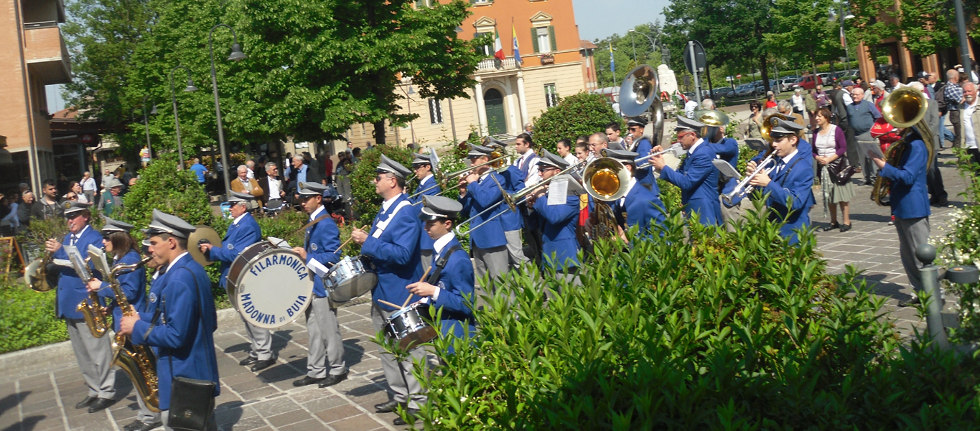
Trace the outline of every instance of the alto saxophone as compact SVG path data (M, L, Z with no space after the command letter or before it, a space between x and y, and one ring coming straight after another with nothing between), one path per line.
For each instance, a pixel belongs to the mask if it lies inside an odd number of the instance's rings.
M56 286L48 281L47 267L51 264L53 257L53 252L46 252L43 256L32 261L25 270L25 282L31 289L40 292L45 292L49 291ZM65 236L62 236L59 242L63 242Z
M119 366L130 378L138 394L149 409L155 412L159 412L158 381L156 370L156 358L149 346L132 344L129 336L116 333L113 343L113 364ZM132 271L146 264L152 258L148 257L135 264L127 265L116 265L106 276L108 282L114 293L116 302L124 316L137 315L137 311L129 302L116 277L122 273Z
M96 338L100 338L105 335L108 331L109 326L108 321L108 311L99 297L96 292L89 292L89 297L79 303L76 309L82 313L84 320L92 335Z

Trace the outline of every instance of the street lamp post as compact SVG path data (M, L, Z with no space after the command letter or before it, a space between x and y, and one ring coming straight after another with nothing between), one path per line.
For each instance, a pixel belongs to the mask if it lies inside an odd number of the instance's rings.
M659 44L659 38L661 34L658 32L656 39L651 38L648 34L644 33L639 33L647 38L651 45L654 49L658 49L658 46L661 51L661 64L667 64L668 54L665 52L666 48Z
M845 27L845 20L854 18L854 14L844 14L846 2L842 2L839 9L840 33L841 41L844 47L845 55L844 70L849 70L849 50L847 45Z
M142 103L143 119L146 137L147 148L148 152L148 157L152 160L152 150L150 137L148 125L148 116L146 108L146 103L148 99L149 95L143 97ZM156 113L156 106L154 105L153 109L150 114Z
M634 29L631 29L627 32L630 34L631 38L631 42L633 54L634 66L638 65L637 64L637 60L635 46L635 39L632 34L636 33Z
M192 79L190 70L186 67L182 65L178 65L171 70L169 75L170 89L174 114L175 124L175 128L177 140L180 166L179 165L180 170L184 170L184 159L182 149L181 133L180 130L178 112L173 81L173 75L176 70L183 69L187 72L187 85L184 90L186 92L193 92L197 91L197 87L194 84Z
M411 95L416 94L411 84L410 83L407 91L400 87L402 91L406 96L408 103L408 113L410 117L412 116L411 103ZM410 119L410 128L412 139L412 143L416 145L416 136L414 132L414 126L413 119ZM454 138L455 140L455 133Z
M239 61L245 58L237 39L237 35L233 28L223 23L219 23L212 27L209 33L209 47L211 67L211 73L213 93L215 105L219 146L223 163L222 173L226 197L230 190L230 181L228 171L229 161L224 140L222 121L216 78L216 74L213 45L213 32L219 27L224 27L231 30L234 40L228 60L235 61Z

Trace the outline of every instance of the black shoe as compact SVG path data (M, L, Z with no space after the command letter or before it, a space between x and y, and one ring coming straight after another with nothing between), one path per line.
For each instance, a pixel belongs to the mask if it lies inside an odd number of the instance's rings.
M408 408L410 409L406 409L405 414L409 417L413 418L418 415L419 409L414 409ZM393 425L406 425L409 423L400 416L393 420Z
M844 224L840 226L840 232L846 232L850 230L851 228L851 224Z
M399 406L406 408L407 404L402 402L398 402L394 400L391 400L384 403L378 404L374 406L377 413L387 413L394 412L397 408Z
M88 410L89 413L93 413L104 409L110 406L115 403L115 400L109 399L99 398L94 402L89 405Z
M247 358L240 361L238 365L245 366L255 364L259 360L255 357L247 357Z
M270 358L265 360L258 360L251 366L251 371L255 372L260 371L272 365L276 362L274 358Z
M138 420L137 420L129 424L124 427L124 431L149 431L155 428L162 427L162 422L158 421L150 424L144 423Z
M831 230L838 229L841 227L839 223L838 222L834 222L830 224L830 225L822 227L821 230L825 232Z
M918 296L914 295L909 299L904 300L899 302L898 306L901 307L908 307L918 305L920 304L920 300Z
M88 406L97 400L99 398L92 396L86 396L86 397L75 405L76 410L77 409L81 409Z
M348 371L344 373L339 375L334 375L328 374L326 378L319 384L319 387L322 388L328 387L336 384L342 381L347 379L348 375Z
M302 377L304 378L294 381L293 382L293 386L299 387L321 382L326 378L315 378L307 376Z
M932 206L943 207L947 206L948 204L948 199L943 199L939 200L933 200L930 202Z

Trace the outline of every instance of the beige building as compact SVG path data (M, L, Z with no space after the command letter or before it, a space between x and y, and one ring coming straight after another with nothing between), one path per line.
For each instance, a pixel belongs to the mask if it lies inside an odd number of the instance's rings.
M44 178L55 178L57 159L66 157L74 163L85 158L80 146L70 145L63 150L52 144L45 89L45 85L70 82L71 76L69 56L58 24L66 22L63 0L0 0L0 46L6 46L7 55L0 56L0 120L0 141L5 141L10 163L0 167L0 190L7 190L26 180L36 191Z
M476 84L466 92L469 98L442 100L420 98L409 79L403 80L397 91L404 97L398 114L415 114L420 117L402 127L393 128L389 125L386 135L389 142L404 145L414 142L424 146L436 146L450 142L462 142L471 131L483 136L513 137L522 132L525 124L530 123L544 111L558 102L560 97L572 95L595 87L589 48L583 48L575 21L571 0L473 0L471 4L473 14L462 23L461 38L471 39L487 34L499 34L504 54L504 60L495 59L493 44L482 48L486 58L478 64L474 73ZM355 146L362 147L374 140L372 124L358 124L348 130L347 137ZM522 62L518 65L513 50L515 32ZM425 0L416 2L421 8Z

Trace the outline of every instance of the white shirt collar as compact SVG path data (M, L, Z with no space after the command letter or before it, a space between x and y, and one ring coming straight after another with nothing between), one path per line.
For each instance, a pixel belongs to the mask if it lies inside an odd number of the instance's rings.
M321 204L314 212L310 214L310 219L311 221L316 219L319 214L324 211L325 211L325 209Z
M433 247L434 253L437 257L441 253L443 249L447 246L449 242L456 237L452 231L434 241Z
M234 219L232 224L235 225L237 225L248 213L249 212L244 212L243 214L239 216Z
M419 181L420 184L424 183L431 177L433 177L433 175L431 172Z
M790 154L782 158L783 163L785 164L789 162L799 151L798 149L794 149Z
M687 151L688 155L691 155L699 146L703 141L703 138L698 138L698 139L692 147Z
M626 192L620 200L620 204L624 206L625 202L626 196L628 196L632 189L635 185L637 181L636 181L635 177L631 177L628 183L628 187Z
M167 266L166 271L169 271L175 263L176 263L182 258L187 255L188 255L188 251L185 251L179 255L171 261L169 265Z
M86 224L81 231L80 231L76 234L72 234L76 239L80 238L84 233L88 228L89 230L89 226L90 225Z
M382 203L382 211L387 211L391 206L401 195L402 194L398 194Z

